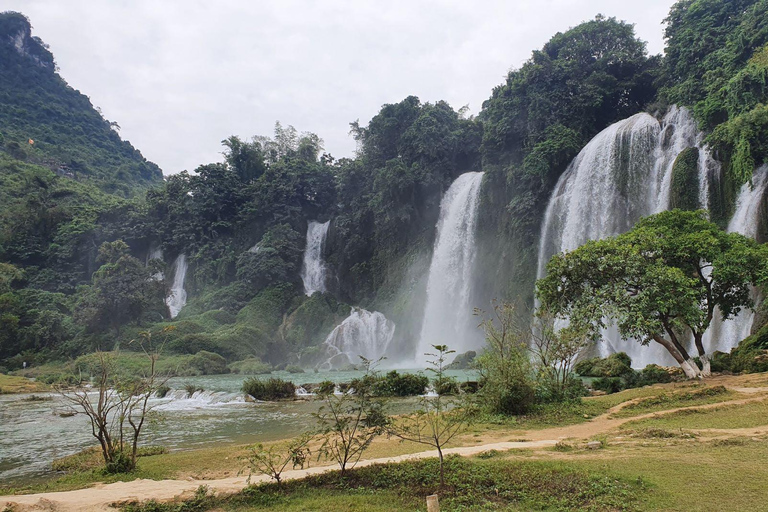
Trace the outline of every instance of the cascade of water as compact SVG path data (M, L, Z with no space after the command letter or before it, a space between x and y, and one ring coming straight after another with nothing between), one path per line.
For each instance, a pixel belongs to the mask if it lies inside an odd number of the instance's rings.
M326 292L326 267L322 257L322 250L327 234L330 222L321 223L314 221L308 223L306 239L306 245L303 260L301 275L303 281L305 294L310 297L315 291Z
M426 361L425 353L433 352L432 345L445 344L460 353L477 347L474 341L477 337L472 321L473 310L470 304L476 255L475 230L483 172L470 172L461 175L451 185L442 199L435 243L427 281L427 296L422 326L415 356L418 364L423 365Z
M151 259L156 259L163 260L163 256L162 247L159 245L151 245L149 250L147 254L147 264Z
M187 294L184 288L184 282L188 266L186 260L185 254L180 254L176 259L173 265L174 271L174 277L170 295L165 299L170 312L171 318L175 318L179 313L186 303Z
M742 185L736 204L736 208L727 228L729 232L739 233L753 238L757 237L757 231L760 211L768 185L768 166L764 166L754 172L752 186L748 183ZM703 343L709 353L716 351L728 352L744 339L749 336L754 319L754 311L747 309L742 309L738 315L727 320L722 320L719 311L717 311L708 331L705 333ZM753 292L753 298L757 301L757 294Z
M169 391L163 398L152 398L153 405L155 405L156 410L169 411L184 411L212 407L216 407L231 404L241 404L245 403L242 393L230 393L224 392L199 390L190 395L188 391L181 389L175 389Z
M361 308L353 308L349 316L329 334L324 343L329 356L324 366L331 368L336 368L351 364L356 364L360 362L359 355L374 361L386 354L387 349L394 336L395 324L379 312L371 312Z
M699 147L699 201L705 209L708 204L708 182L716 164L703 144L703 136L697 131L695 121L687 109L673 106L659 123L653 116L641 113L613 124L595 136L571 163L556 185L547 207L543 222L539 250L537 277L545 276L547 262L556 253L573 250L587 242L617 235L629 230L641 217L666 210L669 206L673 164L684 148ZM673 360L661 346L643 347L634 340L622 340L615 327L610 327L602 333L604 342L598 345L602 357L618 350L629 354L635 366L644 366L649 363L675 364Z
M149 265L149 262L154 259L163 261L163 256L162 247L158 245L151 245L149 250L147 256L146 264ZM164 275L163 272L159 272L153 275L154 279L159 281L164 279Z

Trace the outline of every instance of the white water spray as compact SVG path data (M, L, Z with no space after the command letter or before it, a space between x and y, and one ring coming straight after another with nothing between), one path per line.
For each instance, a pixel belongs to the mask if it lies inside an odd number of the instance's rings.
M749 183L742 185L736 204L736 208L727 228L728 232L739 233L752 238L756 238L760 212L768 184L768 166L763 166L754 172L751 187ZM715 311L715 316L703 340L704 347L710 354L715 351L728 352L737 345L750 334L754 318L754 311L747 309L742 309L736 316L723 321L719 311ZM757 301L757 293L753 291L753 298Z
M331 368L338 368L350 364L359 364L361 356L374 361L385 355L395 333L395 324L379 312L371 312L361 308L353 308L349 316L329 334L324 343L329 356L324 366Z
M179 313L186 303L187 298L187 294L184 288L184 282L188 266L186 260L186 255L180 254L176 259L173 265L174 273L174 278L170 295L165 299L170 312L171 318L175 318Z
M320 223L312 220L308 225L306 240L306 244L301 273L305 294L310 296L317 291L326 292L326 267L322 257L322 250L327 234L330 222Z
M163 254L161 246L154 246L154 245L150 247L147 256L146 265L149 265L149 261L156 259L162 261L163 259ZM159 272L153 275L153 279L160 281L164 279L164 275L163 272Z
M423 354L434 352L432 345L444 344L460 353L478 347L475 341L478 337L472 321L473 309L470 304L475 266L476 249L475 236L478 206L483 173L471 172L460 175L448 189L442 199L434 249L428 277L426 306L420 336L415 355L417 365L424 365L428 357Z

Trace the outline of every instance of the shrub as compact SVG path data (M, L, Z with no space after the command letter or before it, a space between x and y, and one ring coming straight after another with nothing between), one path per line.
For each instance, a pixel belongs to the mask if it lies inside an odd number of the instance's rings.
M631 374L633 371L631 367L631 359L626 353L620 352L611 355L604 359L598 358L594 358L583 360L577 363L574 368L575 372L580 376L599 377L620 377Z
M597 379L592 382L592 388L596 390L600 390L610 394L610 393L614 393L622 390L624 387L622 379L618 377L602 377Z
M232 373L250 375L270 374L272 370L271 366L267 363L262 362L259 358L249 358L244 360L231 363L228 367Z
M193 333L170 339L167 345L170 351L182 354L196 354L201 351L206 351L210 352L217 349L217 343L210 334L202 333Z
M242 387L242 391L257 400L271 401L280 399L295 398L295 391L296 387L293 382L287 381L277 378L271 378L267 380L263 380L253 377L244 381Z
M194 355L189 364L193 368L197 369L201 375L211 375L228 373L226 361L221 355L206 351L201 351Z
M654 364L648 364L640 373L640 385L647 385L659 383L668 383L672 381L672 377L666 369Z
M322 395L333 394L335 390L335 382L328 380L326 380L319 383L315 391L318 394Z
M601 359L598 356L593 358L583 359L579 361L575 364L574 369L575 373L581 376L592 376L595 363Z
M732 371L732 363L730 354L719 351L715 351L712 357L711 362L711 371L716 372Z
M203 388L190 383L190 384L185 384L184 389L187 393L187 398L191 398L196 392L201 392L205 390Z
M199 316L205 321L214 322L220 325L224 325L233 324L236 322L236 316L232 313L223 309L215 309L213 310L209 310Z
M736 373L755 373L768 371L768 326L764 326L756 333L746 338L735 348L731 351L730 358L730 370Z
M542 403L561 402L577 399L588 394L588 390L581 379L575 376L572 375L565 377L564 387L560 390L556 390L552 388L550 379L538 379L536 390L538 401Z
M267 347L270 341L268 337L259 329L251 326L240 324L234 324L221 327L215 333L216 345L221 348L223 354L232 359L244 359L252 357L256 357L263 358L267 353Z
M481 326L485 332L487 349L475 359L481 374L479 397L484 408L491 414L514 415L525 414L536 402L535 388L532 378L533 370L529 354L529 339L524 335L524 330L517 324L518 320L513 307L506 304L494 304L493 316L484 318Z
M169 386L165 385L160 385L156 391L155 396L158 398L164 398L168 393L171 389Z
M374 387L374 394L381 396L395 396L400 397L420 395L424 393L425 389L429 383L429 379L425 375L419 374L401 374L393 370L388 373L382 378L378 379Z
M624 352L618 352L620 353L611 354L608 358L598 360L593 367L591 376L600 377L620 377L632 373L631 360Z
M304 369L297 365L289 365L285 367L285 371L292 374L296 374L305 373Z

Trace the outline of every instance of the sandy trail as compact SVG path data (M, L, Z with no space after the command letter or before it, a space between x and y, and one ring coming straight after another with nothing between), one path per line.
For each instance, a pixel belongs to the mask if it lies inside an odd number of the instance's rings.
M191 497L199 486L204 485L219 494L233 494L246 487L246 476L230 478L205 480L190 479L182 480L154 480L138 479L133 481L102 484L80 490L12 496L0 496L0 509L11 506L13 511L102 512L115 510L112 504L135 501L157 500L162 501ZM704 405L683 407L619 418L611 418L613 414L639 399L624 402L587 422L568 426L526 431L521 436L525 441L491 443L445 449L443 453L470 456L491 450L505 451L513 449L537 449L551 447L563 439L582 440L616 430L624 424L633 421L671 413L686 409L709 409L730 405L740 405L765 399L763 394L768 392L768 387L744 388L731 387L732 390L757 396ZM386 463L437 457L437 450L359 461L357 467ZM291 470L283 473L284 480L297 479L336 470L337 466L328 465L301 470ZM699 431L710 431L714 434L753 434L765 432L766 428L759 427L748 429L695 429ZM270 477L263 475L251 478L251 483L268 482Z
M13 511L101 512L116 510L111 504L124 502L149 500L166 501L179 497L183 498L191 497L199 486L204 485L219 494L231 494L242 490L246 485L246 476L233 478L210 480L153 480L139 479L129 482L119 482L108 484L98 484L93 487L72 491L58 492L13 496L0 496L0 507L14 506ZM523 448L528 449L549 447L556 444L557 440L540 440L521 442L504 442L475 446L450 448L443 450L445 455L454 454L469 456L490 450L504 451ZM438 456L437 450L359 461L356 467L361 467L377 464L423 459ZM297 479L338 469L336 465L314 467L302 470L290 470L283 473L283 480ZM269 477L262 475L251 477L251 484L271 481Z

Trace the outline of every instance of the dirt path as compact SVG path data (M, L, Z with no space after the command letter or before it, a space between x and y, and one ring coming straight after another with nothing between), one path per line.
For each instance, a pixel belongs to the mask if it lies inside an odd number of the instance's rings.
M108 484L99 484L89 488L71 491L0 497L0 507L14 505L13 512L21 511L92 512L115 511L111 504L124 502L149 500L168 501L178 497L184 498L191 497L199 486L204 485L219 494L231 494L242 490L246 485L246 476L233 478L210 480L153 480L139 479L129 482L119 482ZM556 444L557 440L540 440L536 441L495 443L478 446L460 447L445 449L444 454L455 454L469 456L490 450L506 451L513 449L530 449L551 447ZM358 462L357 467L393 462L400 462L439 456L436 450L397 456L365 460ZM283 480L297 479L338 469L334 466L322 466L301 470L290 470L283 473ZM271 481L269 477L262 475L251 477L251 484Z
M119 482L108 484L98 484L89 488L71 491L12 496L0 496L0 509L13 505L12 511L102 512L116 510L110 505L116 503L148 500L167 501L179 497L190 497L199 486L205 485L218 494L229 494L239 492L246 484L246 477L205 480L188 479L184 480L164 480L160 481L140 479L129 482ZM527 431L522 436L526 441L510 442L497 442L446 449L444 453L468 456L491 450L505 451L513 449L537 449L550 447L565 439L584 440L594 436L611 432L628 422L676 412L685 409L710 409L728 405L740 405L765 399L762 393L768 393L768 387L755 388L729 388L755 396L705 405L682 407L615 419L610 416L640 399L624 402L587 422L561 427ZM436 450L360 461L357 466L422 459L437 456ZM334 470L338 466L322 466L303 470L286 471L283 475L285 479L295 479ZM743 434L767 431L767 426L748 429L695 429L718 434ZM252 484L269 481L267 476L251 478Z

